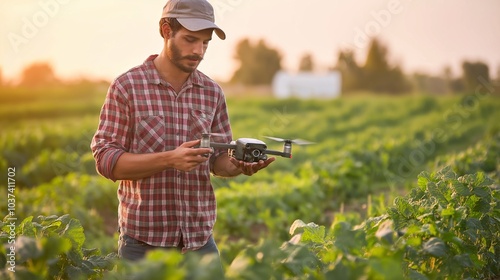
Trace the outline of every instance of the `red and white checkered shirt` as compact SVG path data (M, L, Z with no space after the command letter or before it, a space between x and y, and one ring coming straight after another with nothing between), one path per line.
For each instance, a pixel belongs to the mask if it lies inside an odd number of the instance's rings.
M141 65L131 69L117 78L111 85L101 111L99 125L91 144L98 172L105 177L114 180L112 171L118 159L124 152L137 153L151 153L172 150L185 142L201 138L201 132L223 133L226 137L217 137L215 141L229 143L232 139L225 98L219 85L197 70L192 73L179 93L161 78L152 61L158 55L152 55ZM210 181L210 171L216 157L226 151L216 150L208 161L189 173L170 168L147 178L132 181L126 180L120 182L118 190L119 208L119 227L124 234L153 246L176 247L182 238L186 250L195 250L205 245L212 232L216 217L216 202L213 188Z

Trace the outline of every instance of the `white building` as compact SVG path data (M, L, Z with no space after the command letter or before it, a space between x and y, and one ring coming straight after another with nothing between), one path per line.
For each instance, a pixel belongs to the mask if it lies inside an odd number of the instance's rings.
M334 98L340 96L341 92L341 76L340 72L334 71L323 73L301 72L293 74L282 71L280 71L274 76L272 86L274 95L279 98L297 97L300 98Z

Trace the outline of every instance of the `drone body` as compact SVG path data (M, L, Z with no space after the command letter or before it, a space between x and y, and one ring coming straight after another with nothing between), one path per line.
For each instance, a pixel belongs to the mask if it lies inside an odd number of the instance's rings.
M200 147L208 148L208 147L224 149L228 149L228 155L240 161L249 162L258 162L261 160L267 160L269 154L288 158L292 157L291 151L292 143L294 143L301 145L313 144L314 143L299 139L293 140L289 140L271 137L265 137L278 142L284 142L283 151L279 151L267 150L267 145L263 141L252 138L240 138L235 141L232 141L230 144L210 142L210 135L217 136L217 134L204 133L202 136Z
M264 142L257 139L249 138L239 138L235 143L236 146L235 149L229 149L229 156L234 157L235 159L247 162L257 162L261 160L266 160L267 158L266 152L267 148L266 144Z

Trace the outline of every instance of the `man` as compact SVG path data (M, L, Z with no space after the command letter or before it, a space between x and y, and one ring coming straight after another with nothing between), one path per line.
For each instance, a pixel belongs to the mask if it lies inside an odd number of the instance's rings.
M226 151L199 148L201 133L215 133L223 135L216 138L217 142L231 142L232 136L224 96L218 84L197 70L214 32L220 39L225 40L225 33L215 24L213 8L206 0L170 0L164 8L160 24L160 32L164 40L164 47L159 55L152 55L141 65L131 69L117 78L111 85L101 112L99 125L91 144L98 172L109 179L121 181L118 189L119 207L119 228L120 232L119 255L124 259L137 260L143 258L146 252L155 248L176 248L184 252L193 251L202 254L219 252L211 234L216 218L216 203L213 189L210 182L210 172L218 176L229 177L241 174L252 175L272 162L274 158L256 163L245 163L229 157Z

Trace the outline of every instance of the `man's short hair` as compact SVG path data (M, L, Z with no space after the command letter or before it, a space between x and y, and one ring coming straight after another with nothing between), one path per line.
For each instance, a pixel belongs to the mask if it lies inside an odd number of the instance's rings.
M159 31L162 37L164 38L163 32L162 31L162 27L164 24L168 24L169 25L172 32L172 36L176 36L175 35L182 27L182 26L178 21L176 18L170 18L166 17L168 18L162 18L159 23Z

